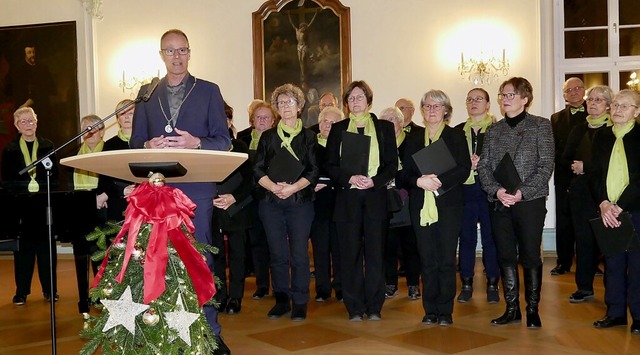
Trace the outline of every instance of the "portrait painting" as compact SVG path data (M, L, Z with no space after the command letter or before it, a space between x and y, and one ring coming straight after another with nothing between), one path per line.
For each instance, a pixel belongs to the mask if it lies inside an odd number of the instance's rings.
M0 150L18 133L13 122L13 112L24 105L34 108L38 120L37 135L52 141L57 148L76 135L79 129L79 107L78 98L76 22L64 22L4 27L0 27L0 118Z
M254 92L256 98L269 100L274 89L282 84L291 83L301 88L306 95L306 103L301 116L305 127L316 124L319 112L318 103L320 96L329 91L339 98L342 94L344 87L351 79L350 56L349 9L343 6L336 0L309 0L279 1L271 0L263 4L260 10L254 13Z

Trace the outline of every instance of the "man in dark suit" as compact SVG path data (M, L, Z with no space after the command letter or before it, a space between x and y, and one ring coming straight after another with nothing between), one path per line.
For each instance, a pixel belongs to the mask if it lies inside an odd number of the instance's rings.
M148 148L161 149L166 148L228 150L230 142L223 102L219 87L213 83L196 78L188 72L188 64L190 57L189 43L186 35L181 30L173 29L166 32L161 38L161 47L160 54L166 66L167 74L160 82L148 101L137 104L134 116L132 134L129 144L131 148ZM216 195L216 184L212 182L203 183L177 183L171 185L182 190L197 206L193 220L195 227L195 238L202 243L212 244L212 230L213 199ZM218 344L215 354L226 354L231 353L219 336L221 328L217 320L218 313L214 307L204 305L205 315ZM214 270L213 256L209 254L207 260L210 270ZM142 86L141 91L145 92L147 88Z
M585 88L582 80L572 76L563 83L563 96L567 104L566 108L551 115L551 120L555 144L555 165L554 172L556 223L556 238L557 266L551 270L551 275L561 275L570 271L575 251L575 239L570 214L568 210L568 190L572 177L571 162L563 160L562 156L571 129L585 120L587 115L586 105L584 100Z

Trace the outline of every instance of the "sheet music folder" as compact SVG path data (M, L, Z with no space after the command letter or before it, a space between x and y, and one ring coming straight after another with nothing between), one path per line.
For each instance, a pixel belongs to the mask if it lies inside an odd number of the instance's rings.
M368 175L369 159L370 146L371 142L371 137L366 135L344 131L342 133L341 160L340 165L341 169L345 171L350 175Z
M496 168L493 174L494 177L501 186L506 189L507 193L512 195L515 194L520 187L522 183L522 181L519 175L511 157L507 151L503 157Z
M622 223L618 228L609 228L604 225L601 217L595 218L590 220L591 226L601 251L605 256L616 253L628 251L635 251L640 250L640 240L634 228L631 218L631 214L627 212L622 212L617 219Z
M297 181L301 175L305 167L285 148L281 148L274 158L270 161L267 174L273 182L280 182L293 183Z
M412 157L418 168L423 175L435 174L440 175L456 167L457 165L444 140L439 139L425 147L412 155Z

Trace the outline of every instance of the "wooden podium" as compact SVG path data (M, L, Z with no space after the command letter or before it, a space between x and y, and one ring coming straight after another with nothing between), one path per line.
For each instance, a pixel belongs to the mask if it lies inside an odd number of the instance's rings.
M222 151L186 149L128 149L79 155L61 159L60 163L67 166L133 182L141 182L148 181L148 177L137 177L132 174L129 163L178 163L187 169L186 175L177 177L165 177L169 183L186 182L221 182L243 163L248 158L248 154Z

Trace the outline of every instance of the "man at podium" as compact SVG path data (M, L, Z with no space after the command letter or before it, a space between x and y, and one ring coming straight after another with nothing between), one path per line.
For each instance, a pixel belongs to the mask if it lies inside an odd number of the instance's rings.
M219 87L215 84L192 76L188 71L188 63L190 59L190 51L188 39L185 33L177 29L170 29L161 36L160 55L166 66L167 74L159 83L156 90L152 93L148 101L139 103L136 107L134 115L132 135L129 142L131 148L163 149L170 148L220 150L227 152L230 142L223 102ZM202 183L177 183L171 185L182 190L197 206L193 220L195 227L195 237L199 242L211 244L212 240L211 225L212 225L213 199L216 195L216 185L212 181ZM218 344L215 354L230 354L229 350L220 337L221 328L217 320L217 312L213 306L204 306L204 311ZM214 271L213 255L207 255L207 265ZM147 93L148 85L141 88L141 93Z

